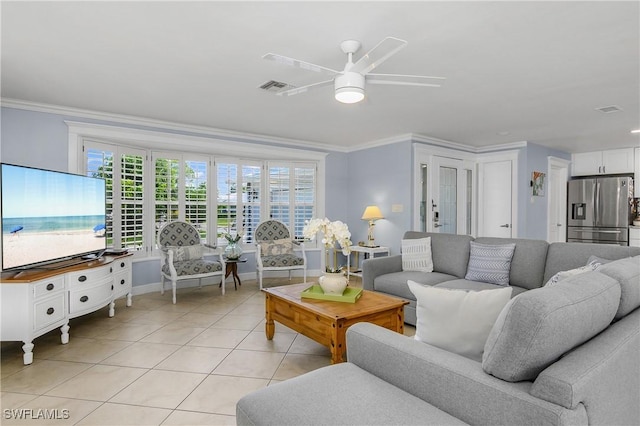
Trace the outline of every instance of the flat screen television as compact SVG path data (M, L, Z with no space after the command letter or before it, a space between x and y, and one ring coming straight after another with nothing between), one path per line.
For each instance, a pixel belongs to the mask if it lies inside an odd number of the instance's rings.
M106 249L106 184L104 179L2 163L0 172L1 194L1 221L2 243L1 270L16 270L48 265L58 261L71 259L98 253Z

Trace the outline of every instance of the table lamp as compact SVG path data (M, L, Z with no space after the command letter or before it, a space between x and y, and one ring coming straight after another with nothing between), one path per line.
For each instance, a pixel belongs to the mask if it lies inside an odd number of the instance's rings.
M368 238L367 247L376 247L373 231L374 227L375 220L382 219L384 218L380 210L377 206L367 206L363 214L361 220L369 220L368 234Z

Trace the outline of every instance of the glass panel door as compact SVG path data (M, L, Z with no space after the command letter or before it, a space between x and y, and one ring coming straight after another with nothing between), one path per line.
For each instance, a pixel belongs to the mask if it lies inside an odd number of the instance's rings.
M439 232L450 234L457 234L457 215L458 206L457 179L457 169L452 167L439 166L439 206L440 208L438 225L434 224L435 227L440 227Z

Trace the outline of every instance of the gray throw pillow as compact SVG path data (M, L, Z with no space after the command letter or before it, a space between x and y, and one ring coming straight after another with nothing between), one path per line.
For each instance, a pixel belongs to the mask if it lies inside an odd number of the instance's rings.
M490 245L477 243L472 241L470 244L471 249L467 272L465 278L467 280L485 282L505 286L509 285L509 279L511 263L516 244Z

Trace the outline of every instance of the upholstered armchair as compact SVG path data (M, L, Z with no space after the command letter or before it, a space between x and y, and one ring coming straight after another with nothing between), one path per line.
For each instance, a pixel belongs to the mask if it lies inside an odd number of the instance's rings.
M200 235L194 226L186 222L174 221L163 226L158 233L157 241L163 255L161 270L161 295L165 290L165 279L169 279L172 283L173 303L176 304L176 290L177 280L198 279L200 287L202 287L202 278L217 276L221 277L222 294L225 295L225 271L226 267L222 252L218 251L218 260L208 260L203 257L205 248L217 249L216 247L201 243Z
M307 262L305 252L304 244L291 238L289 230L285 224L276 220L267 220L258 224L254 233L254 239L256 246L256 259L257 267L256 271L260 289L263 289L263 276L265 271L288 271L291 280L291 271L296 270L303 270L304 281L306 281L306 272ZM295 251L300 252L300 256L296 255Z

